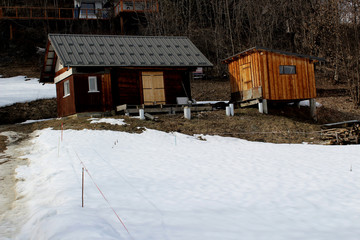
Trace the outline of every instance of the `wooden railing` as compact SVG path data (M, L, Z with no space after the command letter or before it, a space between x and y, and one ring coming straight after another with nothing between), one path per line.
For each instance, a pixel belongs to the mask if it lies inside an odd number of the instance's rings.
M54 8L32 7L6 7L0 6L0 19L59 19L63 20L72 19L109 19L112 14L110 10L106 9L85 9L63 8Z
M159 10L158 0L121 0L115 5L114 10L114 12L115 16L116 16L122 12L158 12Z
M115 5L113 13L111 9L90 9L68 8L59 8L31 7L27 7L11 6L13 7L0 6L0 19L58 19L62 20L73 19L109 19L113 16L117 16L122 12L158 12L159 10L158 0L121 0Z

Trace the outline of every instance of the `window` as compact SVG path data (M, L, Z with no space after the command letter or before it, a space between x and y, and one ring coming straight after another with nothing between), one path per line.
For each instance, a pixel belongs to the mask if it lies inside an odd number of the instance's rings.
M88 76L89 92L98 92L97 81L97 77L95 76L90 76L89 78Z
M280 65L279 70L280 74L296 74L296 66L294 65Z
M64 97L66 97L70 95L70 89L69 80L68 80L64 82Z
M95 3L82 3L81 6L81 14L86 15L96 14L95 13Z

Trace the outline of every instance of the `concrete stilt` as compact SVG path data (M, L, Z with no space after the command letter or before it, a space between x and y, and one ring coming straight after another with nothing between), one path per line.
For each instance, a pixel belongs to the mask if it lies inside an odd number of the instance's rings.
M226 116L231 116L231 110L229 106L226 106Z
M259 102L258 104L258 108L260 113L264 113L263 109L263 105L262 102Z
M191 109L190 108L186 106L185 108L184 106L184 118L190 120L191 120Z
M310 104L310 110L311 118L315 120L315 121L317 120L316 107L316 100L317 99L313 98L309 100Z
M265 99L262 100L263 113L268 114L268 107L267 100Z

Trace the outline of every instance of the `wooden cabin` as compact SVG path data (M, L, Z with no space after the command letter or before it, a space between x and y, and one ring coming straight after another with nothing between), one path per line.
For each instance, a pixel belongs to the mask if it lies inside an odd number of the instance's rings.
M83 112L110 112L118 106L123 104L136 105L177 104L177 98L184 97L191 99L190 82L193 72L198 67L211 67L212 65L209 61L187 37L157 37L135 36L103 35L81 35L49 34L44 66L41 74L40 83L56 83L58 116L61 117Z
M320 58L292 53L260 47L255 47L246 50L224 60L222 62L228 64L228 68L230 77L231 91L231 101L236 102L252 102L256 103L258 101L266 104L269 101L297 101L310 99L313 105L315 103L316 93L314 67L315 62L324 61ZM267 112L267 104L263 111Z
M85 20L92 20L94 19L99 20L104 19L104 20L119 16L122 17L122 13L130 14L131 13L137 14L147 12L159 12L159 7L158 0L116 0L112 2L111 0L74 0L72 7L68 5L59 7L58 5L54 6L16 6L8 5L0 6L0 19L18 19L27 20L31 19L36 20L72 20L76 19Z

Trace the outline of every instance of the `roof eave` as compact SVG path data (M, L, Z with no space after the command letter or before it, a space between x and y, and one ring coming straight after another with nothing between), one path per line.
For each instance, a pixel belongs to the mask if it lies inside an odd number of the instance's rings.
M115 67L124 68L128 67L147 68L167 68L171 67L178 68L185 68L204 67L213 67L213 64L209 65L170 65L74 65L68 64L70 65L65 64L64 66L69 67L74 67L72 68L81 67Z
M251 54L253 52L260 51L264 51L276 53L284 55L302 58L308 59L313 61L322 62L326 62L326 60L322 58L307 55L292 53L280 50L273 49L262 47L254 46L256 47L253 47L238 53L225 59L221 60L222 63L226 64L236 59L240 58L240 56L245 55Z

